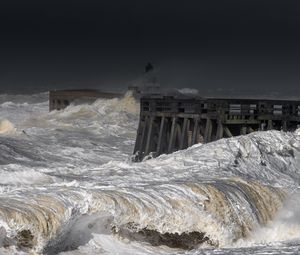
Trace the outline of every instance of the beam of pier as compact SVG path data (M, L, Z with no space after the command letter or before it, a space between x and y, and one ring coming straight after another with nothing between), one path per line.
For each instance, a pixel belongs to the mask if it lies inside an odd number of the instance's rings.
M268 120L267 130L268 128L268 130L272 130L273 128L273 121L272 120Z
M284 120L282 122L282 130L286 132L287 130L287 122L288 121Z
M231 132L227 126L224 127L225 134L226 132L227 137L233 137L232 133Z
M198 125L199 120L198 118L194 118L194 125L192 139L192 145L196 143L196 139L199 128Z
M208 119L207 117L206 124L204 138L204 142L207 143L211 141L212 127L212 122L209 117Z
M160 126L159 135L158 140L157 147L156 151L157 155L160 155L161 151L162 140L163 136L164 126L165 118L166 117L162 116Z
M191 123L191 119L188 119L187 128L187 141L188 147L192 146L192 131L190 129Z
M185 147L184 146L187 136L187 130L188 118L184 118L182 132L181 136L180 141L179 149L181 150Z
M218 124L217 129L216 139L219 139L223 138L223 131L224 131L222 122L220 121L222 120L218 120Z
M172 122L171 131L170 136L168 149L168 153L172 153L173 151L174 144L175 134L174 136L176 124L177 118L175 117L173 117Z
M180 146L180 142L182 134L182 129L180 124L178 123L176 124L175 135L175 139L174 144L176 147L176 140L177 142L177 148L178 150Z
M145 143L145 139L146 131L148 123L148 118L150 117L146 116L145 117L144 124L142 132L142 134L139 147L139 151L142 152L143 152L144 147L143 149L143 147Z
M150 152L150 144L152 140L153 126L154 117L152 116L151 115L149 122L149 126L147 140L145 152L145 155L148 155Z
M142 122L141 118L139 122L138 129L136 139L134 150L134 154L135 153L138 151L140 151L140 148L139 148L141 141L141 132L140 134L142 127Z

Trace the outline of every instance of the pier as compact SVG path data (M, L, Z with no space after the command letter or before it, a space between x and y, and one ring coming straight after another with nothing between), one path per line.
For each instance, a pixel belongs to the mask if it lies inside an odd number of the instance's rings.
M186 97L170 96L150 96L144 95L140 101L140 118L134 151L135 160L139 161L150 155L153 157L174 152L175 151L185 149L197 143L208 143L219 139L248 134L255 131L275 130L294 131L300 124L300 101L286 100L237 99L217 98Z
M56 110L61 110L65 108L76 101L82 103L91 103L95 101L100 98L104 98L109 99L123 96L123 94L121 93L107 92L97 90L93 90L84 89L80 90L54 90L49 92L49 111Z

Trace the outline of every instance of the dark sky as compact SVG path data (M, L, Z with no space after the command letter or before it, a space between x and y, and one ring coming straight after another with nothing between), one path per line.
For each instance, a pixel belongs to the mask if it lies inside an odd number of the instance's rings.
M43 91L52 88L96 88L108 90L124 89L142 76L146 62L151 61L155 67L160 84L164 87L192 87L204 91L210 90L272 92L291 94L300 91L300 25L300 1L256 0L189 1L147 0L81 0L50 0L27 1L21 0L2 0L0 4L0 92L16 92Z

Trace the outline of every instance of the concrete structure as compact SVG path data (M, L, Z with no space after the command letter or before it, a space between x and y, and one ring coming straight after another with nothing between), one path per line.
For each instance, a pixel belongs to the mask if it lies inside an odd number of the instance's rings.
M246 134L260 130L268 130L273 129L287 131L292 131L296 129L300 123L300 101L277 100L243 99L207 98L195 97L191 98L174 96L151 96L144 95L141 99L140 119L134 151L135 156L137 161L142 159L151 153L153 157L166 153L171 153L177 150L181 150L200 142L206 143L220 139L224 137L229 137Z
M97 90L61 90L55 91L57 90L53 91L49 91L49 111L56 110L60 110L65 108L73 102L76 101L83 103L92 102L98 99L99 98L109 98L107 99L124 96L120 93L105 92Z

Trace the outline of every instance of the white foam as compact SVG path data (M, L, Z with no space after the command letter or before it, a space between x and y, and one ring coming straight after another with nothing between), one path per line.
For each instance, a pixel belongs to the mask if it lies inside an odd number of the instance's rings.
M55 181L55 178L39 172L28 168L23 171L15 171L11 172L7 171L0 171L0 185L24 185L37 184L41 184L45 183L49 184Z
M183 89L179 89L178 91L183 94L190 95L195 95L199 94L199 91L197 89L185 88L181 88Z
M14 126L9 120L5 119L0 121L0 134L11 134L16 132L16 128Z

